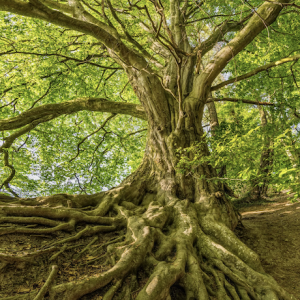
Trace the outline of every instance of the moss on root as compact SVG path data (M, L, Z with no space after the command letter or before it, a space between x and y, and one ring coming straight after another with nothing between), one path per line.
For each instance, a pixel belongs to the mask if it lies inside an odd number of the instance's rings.
M162 195L151 197L151 201L147 201L131 202L120 195L119 191L105 193L100 197L98 204L87 210L72 207L73 205L55 207L45 207L46 204L32 206L32 200L28 206L24 200L7 202L0 207L0 223L5 226L0 229L0 236L43 235L52 237L47 244L40 245L40 249L23 254L1 253L2 271L9 272L9 267L24 263L30 270L39 260L44 262L46 266L55 265L52 273L37 274L36 282L47 275L52 278L42 286L35 285L26 293L0 299L25 299L37 297L42 294L48 299L57 300L94 299L95 295L101 295L104 300L120 299L155 300L197 299L202 300L216 299L221 300L227 299L242 300L254 299L271 300L294 300L293 296L287 294L271 277L264 273L257 255L240 241L224 223L215 219L214 209L210 209L203 213L203 203L180 200L165 194L165 200L162 204ZM86 270L86 274L77 274L76 278L68 281L62 275L68 263L73 266L73 270ZM108 199L114 199L107 210L103 213L103 203L107 203ZM214 197L208 203L219 203L218 198ZM58 269L57 280L53 281ZM86 201L88 206L92 201ZM90 271L94 266L96 271Z

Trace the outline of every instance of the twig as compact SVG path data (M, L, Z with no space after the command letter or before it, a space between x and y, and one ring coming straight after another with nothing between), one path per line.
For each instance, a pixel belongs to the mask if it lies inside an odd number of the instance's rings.
M262 102L245 99L229 98L225 98L225 97L223 98L208 98L208 101L207 99L206 103L217 102L227 101L230 102L240 102L250 104L257 105L261 105L274 106L274 103L266 102Z
M79 155L81 150L80 149L80 145L85 142L86 139L100 131L100 130L104 128L108 121L116 116L116 114L113 114L107 118L100 127L90 134L81 140L77 146L77 153L74 157L69 160L69 162L70 162L76 159Z

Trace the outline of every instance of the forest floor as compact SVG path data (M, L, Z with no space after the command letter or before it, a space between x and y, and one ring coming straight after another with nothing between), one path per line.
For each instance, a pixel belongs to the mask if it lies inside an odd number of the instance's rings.
M262 202L255 204L244 203L245 207L240 207L244 204L239 203L239 209L242 216L244 228L237 231L238 236L247 246L255 251L260 256L262 264L266 272L275 278L276 281L287 291L292 294L298 299L300 299L300 201L293 203L289 200L289 195L282 194L268 198L268 202Z
M45 235L12 234L0 235L0 296L0 300L15 295L11 299L17 299L22 295L40 290L49 275L49 268L53 263L59 266L57 277L57 283L78 280L101 273L111 266L104 263L105 246L126 233L124 232L112 232L103 235L99 234L98 239L93 241L93 237L83 238L74 242L55 259L50 259L54 252L50 252L34 257L34 260L26 261L12 261L8 264L3 261L1 257L8 254L14 257L45 249L56 249L52 245L55 241L62 240L71 234L63 232L57 232L56 236ZM244 227L235 232L245 244L259 254L265 271L274 277L278 283L290 293L300 300L300 202L292 203L286 194L280 194L272 197L265 201L254 203L235 201L235 206L239 207L243 220ZM84 296L81 300L94 300L102 299L102 295L110 286L106 287L91 294ZM85 253L76 259L74 257L79 254L86 245L93 242L94 243L90 248L89 254ZM147 280L144 274L138 274L138 281L142 286ZM0 231L8 227L14 224L0 224ZM27 300L35 297L28 294ZM82 229L80 225L77 230Z

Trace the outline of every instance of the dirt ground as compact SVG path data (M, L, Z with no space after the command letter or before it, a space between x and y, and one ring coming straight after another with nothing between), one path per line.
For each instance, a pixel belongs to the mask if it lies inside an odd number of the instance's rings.
M289 200L287 195L282 196L278 196L270 199L272 202L262 204L240 209L243 219L244 229L238 232L238 235L245 244L259 254L263 266L266 272L275 278L278 283L290 293L294 295L297 299L300 299L300 202L293 203Z

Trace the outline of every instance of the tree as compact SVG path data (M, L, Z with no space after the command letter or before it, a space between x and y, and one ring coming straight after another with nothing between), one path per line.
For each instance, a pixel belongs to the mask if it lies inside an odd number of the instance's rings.
M69 243L82 237L113 231L120 232L117 240L108 242L105 264L108 268L100 274L71 282L60 282L48 288L52 299L76 299L103 287L104 299L130 299L130 294L139 289L135 299L171 299L170 290L175 287L181 290L184 299L296 299L280 288L273 278L264 273L257 255L240 241L232 231L238 225L238 215L226 194L223 184L213 181L218 175L210 163L197 165L192 175L178 172L179 149L184 149L198 143L201 157L209 157L209 150L202 126L204 107L208 101L231 101L256 104L257 101L226 97L212 98L211 93L223 87L288 63L299 60L299 53L282 58L281 48L272 50L268 58L273 59L267 64L260 58L255 62L262 65L236 76L234 69L240 56L245 59L252 41L261 39L265 50L275 41L280 27L279 20L285 30L290 24L288 12L298 11L299 6L289 0L267 1L262 4L258 1L226 1L219 3L200 1L123 1L73 0L65 1L43 0L0 0L0 10L5 11L3 21L8 32L2 39L6 45L1 54L7 71L1 81L6 84L2 91L4 119L0 121L1 132L10 132L1 146L7 172L1 186L16 197L1 195L1 222L38 224L40 228L17 227L1 229L1 234L21 233L34 234L38 233L49 234L62 230L71 232L70 236L57 242L49 251L56 251L58 245L63 245L58 255L69 247ZM34 166L25 159L25 154L17 154L24 148L40 159L49 162L45 141L56 143L51 134L66 128L60 142L70 136L67 144L71 168L58 162L68 159L60 154L58 161L50 163L62 181L64 172L74 173L81 191L85 193L87 178L80 167L86 167L99 182L91 186L96 189L102 181L97 175L106 160L115 157L108 138L111 132L106 126L115 120L115 130L124 125L120 141L130 134L129 125L137 132L141 132L144 122L126 124L119 114L147 121L147 140L142 161L135 171L114 188L92 194L60 194L31 198L18 196L23 181L32 190L29 183L32 178L23 173L20 180L14 179L18 160L32 169L36 168L35 178L47 173L38 163ZM91 140L91 146L98 150L83 149L83 143L101 131L103 140ZM142 270L147 274L147 280L136 285L136 273ZM221 72L230 72L231 78L214 85ZM74 234L77 223L88 223L88 226ZM122 98L122 91L131 102L116 102L117 95ZM61 185L67 191L73 191L71 187L61 181ZM120 161L127 167L120 171L121 175L128 171L126 161ZM15 259L8 255L3 258L7 263ZM104 117L89 112L111 113ZM114 75L119 77L112 83L107 83ZM81 134L93 129L83 140ZM47 184L55 190L56 181ZM260 105L274 105L268 102L259 101ZM71 114L83 112L78 118ZM98 148L103 146L104 150L100 154ZM63 114L71 116L62 120Z
M257 177L252 184L253 186L252 197L256 199L267 195L268 183L272 169L272 143L269 136L265 133L264 140L265 138L264 145L260 159L260 167L258 171ZM266 113L263 108L259 107L260 116L261 122L261 127L264 129L268 124ZM259 177L260 178L260 182L258 182Z

